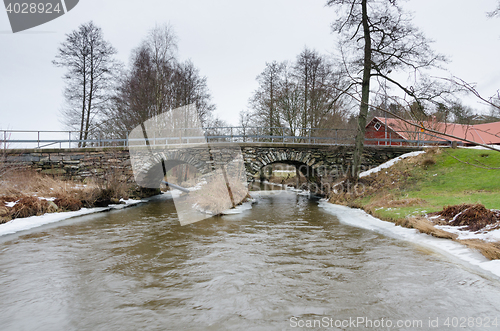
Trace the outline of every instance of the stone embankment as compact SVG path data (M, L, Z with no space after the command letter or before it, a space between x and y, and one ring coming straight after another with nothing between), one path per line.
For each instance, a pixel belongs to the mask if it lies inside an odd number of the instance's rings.
M103 178L112 171L114 176L118 175L120 180L127 182L133 182L133 173L130 162L130 156L127 148L114 148L110 149L96 148L90 148L76 150L72 149L62 149L52 150L48 149L38 150L10 150L2 155L0 157L5 165L20 168L30 168L42 174L52 175L77 181L83 181L87 178Z

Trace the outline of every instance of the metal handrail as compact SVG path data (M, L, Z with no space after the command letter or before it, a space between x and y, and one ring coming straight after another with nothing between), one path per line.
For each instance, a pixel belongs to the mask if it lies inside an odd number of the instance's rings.
M222 142L252 142L308 144L323 145L349 145L354 143L356 131L347 129L335 128L298 128L292 129L285 127L205 127L205 136L182 134L178 137L148 137L150 144L158 146L176 144L188 144L202 139L211 143ZM128 132L117 132L113 134L96 132L89 132L91 139L78 139L72 138L80 135L81 131L15 130L0 130L0 151L13 148L18 149L34 148L41 149L59 144L58 148L107 147L123 147L136 146L138 142L145 144L144 139L133 139L128 136ZM410 133L416 137L412 139L401 139L400 135L395 139L392 134L387 138L365 138L365 143L372 145L415 145L419 146L432 144L451 145L451 141L425 132L411 131L397 131L394 133ZM186 133L196 128L180 128ZM50 135L58 137L49 138ZM36 134L36 137L28 137ZM20 139L14 139L21 135ZM291 134L294 130L296 135ZM65 138L60 137L65 134Z

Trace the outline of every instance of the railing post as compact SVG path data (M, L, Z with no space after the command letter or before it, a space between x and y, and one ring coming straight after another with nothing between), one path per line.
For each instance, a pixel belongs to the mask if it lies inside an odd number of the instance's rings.
M38 148L40 148L40 131L37 132L38 137L37 140Z
M68 139L69 143L68 148L71 149L71 131L68 131L68 133L69 141Z

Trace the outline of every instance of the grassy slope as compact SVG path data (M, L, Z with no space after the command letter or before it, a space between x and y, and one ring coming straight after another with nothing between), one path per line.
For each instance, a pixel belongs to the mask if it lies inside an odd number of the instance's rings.
M439 150L430 150L425 154L408 160L404 160L387 170L371 176L366 180L367 190L366 194L357 198L351 197L347 199L348 204L360 206L365 208L376 216L386 219L400 219L410 215L417 215L440 210L445 206L466 203L481 203L490 209L500 209L500 169L489 170L462 163L454 158L477 165L500 168L500 152L484 150L462 149L441 149Z

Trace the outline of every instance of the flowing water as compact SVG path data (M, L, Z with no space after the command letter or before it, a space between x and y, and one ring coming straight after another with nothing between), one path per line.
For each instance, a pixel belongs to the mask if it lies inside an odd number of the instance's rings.
M494 318L500 318L500 285L498 281L486 277L409 243L343 224L319 207L316 201L289 192L259 197L253 208L239 214L213 218L182 227L178 224L173 201L161 200L123 210L85 216L15 235L0 238L0 330L292 330L315 325L330 330L387 330L390 322L393 330L452 330L466 323L466 330L496 330ZM352 324L356 321L373 324Z

